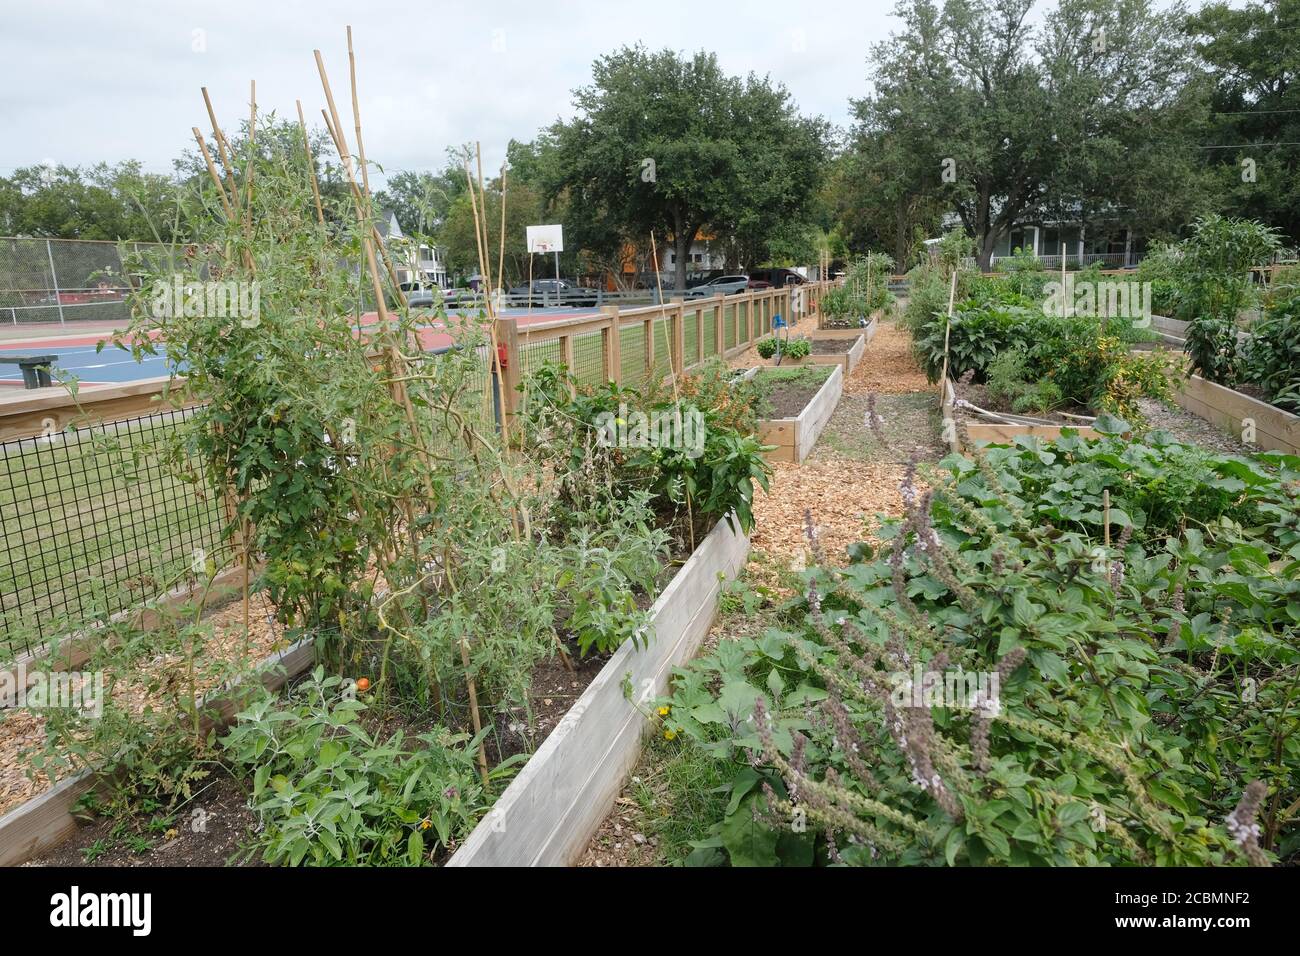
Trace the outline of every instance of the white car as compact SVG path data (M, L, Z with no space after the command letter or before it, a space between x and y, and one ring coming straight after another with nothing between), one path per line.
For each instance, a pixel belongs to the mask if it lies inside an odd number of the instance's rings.
M749 276L741 274L720 276L707 282L687 290L685 294L686 298L707 297L745 293L749 288Z

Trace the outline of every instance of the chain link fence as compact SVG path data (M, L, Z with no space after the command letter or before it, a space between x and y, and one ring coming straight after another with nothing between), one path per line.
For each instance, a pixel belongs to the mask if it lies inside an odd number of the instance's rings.
M131 288L121 257L123 247L129 251L167 250L167 245L151 243L126 243L11 237L0 237L0 325L47 325L86 321L126 323L130 317L127 296Z

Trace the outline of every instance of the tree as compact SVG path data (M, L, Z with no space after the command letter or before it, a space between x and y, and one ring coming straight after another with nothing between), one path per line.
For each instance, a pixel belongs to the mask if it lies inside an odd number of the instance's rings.
M441 173L423 171L400 171L388 178L385 188L376 192L375 201L378 206L393 209L405 233L422 238L433 236L442 225L452 205L459 196L467 195L467 183L463 168L450 161Z
M91 167L39 166L19 168L9 179L0 179L0 225L5 233L43 237L96 240L171 241L176 227L177 184L169 177L144 172L138 162L129 161L110 166L104 162Z
M571 122L558 121L543 134L555 160L547 165L549 198L567 192L570 204L599 223L606 236L614 233L625 239L647 237L651 231L671 241L676 254L676 288L685 289L687 251L706 226L745 245L744 255L754 257L772 233L777 218L789 229L791 219L806 215L817 184L816 169L824 152L824 123L799 116L785 88L752 75L744 79L724 75L714 55L702 52L686 58L668 50L652 53L637 45L602 57L593 65L593 83L574 92L577 115Z
M1300 75L1300 0L1267 0L1235 10L1226 3L1210 3L1188 19L1187 29L1196 42L1196 50L1210 70L1214 86L1212 104L1216 115L1203 145L1219 147L1241 145L1241 149L1203 149L1204 169L1226 189L1226 206L1236 215L1260 219L1280 227L1292 242L1300 242L1300 146Z
M886 166L896 190L940 196L950 205L975 241L980 266L988 268L997 238L1019 222L1051 216L1061 219L1122 207L1141 218L1133 203L1152 199L1146 188L1159 175L1174 185L1186 163L1169 140L1190 109L1176 95L1188 82L1189 54L1180 40L1178 12L1153 13L1150 0L1063 0L1037 31L1028 23L1032 0L925 0L904 0L897 9L905 30L871 50L877 85L874 94L856 104L860 142L887 145L893 160Z

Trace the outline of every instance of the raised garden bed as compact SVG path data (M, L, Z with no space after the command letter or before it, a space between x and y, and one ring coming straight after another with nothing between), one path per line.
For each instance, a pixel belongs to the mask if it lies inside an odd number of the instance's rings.
M581 853L609 809L639 755L642 737L648 723L647 702L665 691L671 670L692 657L713 621L723 583L735 577L748 557L750 540L725 519L714 527L652 606L648 646L637 647L629 640L619 648L495 803L492 809L448 862L447 866L563 866L572 863Z
M965 421L965 429L971 440L977 443L1010 443L1020 437L1036 437L1050 441L1060 439L1063 429L1069 429L1085 438L1097 438L1099 434L1085 422L1044 425L1014 422L1009 420L1000 422L992 421L985 417L969 414L959 404L958 385L949 378L944 383L941 411L944 421L944 436L951 449L958 452L963 451L961 440L956 428L948 426L950 422L955 423L959 417Z
M811 353L806 360L808 364L825 365L840 365L847 376L857 367L863 357L868 339L866 335L861 333L852 338L846 336L826 337L819 333L811 342Z
M1210 382L1196 375L1176 382L1174 398L1177 404L1239 438L1253 426L1254 436L1253 444L1264 450L1273 450L1300 455L1300 417L1236 390Z
M72 813L73 806L103 778L94 772L86 771L57 782L53 787L0 817L0 866L19 865L55 847L76 832L79 825ZM264 686L273 691L308 670L314 659L312 640L303 640L263 660L257 671ZM239 688L230 688L203 706L205 727L210 730L223 728L231 722L238 710Z
M765 445L777 446L767 456L768 460L801 463L808 455L838 404L843 391L844 369L838 362L819 385L809 375L763 389L765 405L759 423L759 436ZM761 382L760 376L769 377L779 371L754 369L748 374Z

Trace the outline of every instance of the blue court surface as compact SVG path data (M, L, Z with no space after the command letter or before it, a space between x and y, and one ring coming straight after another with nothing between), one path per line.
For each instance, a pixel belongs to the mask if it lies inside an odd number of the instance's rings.
M80 382L87 384L118 384L167 375L164 342L155 344L160 355L145 357L143 362L136 362L130 353L108 345L97 352L95 343L109 334L105 332L77 334L72 326L65 326L62 334L16 343L0 341L0 356L53 354L59 356L54 365L55 374L64 373L75 375ZM505 310L501 315L521 320L520 325L563 318L587 317L599 314L597 309L545 308ZM22 376L17 365L0 364L0 395L13 393L15 386L21 390ZM446 344L450 339L442 335L433 336L439 341L431 340L429 332L422 332L427 348Z

